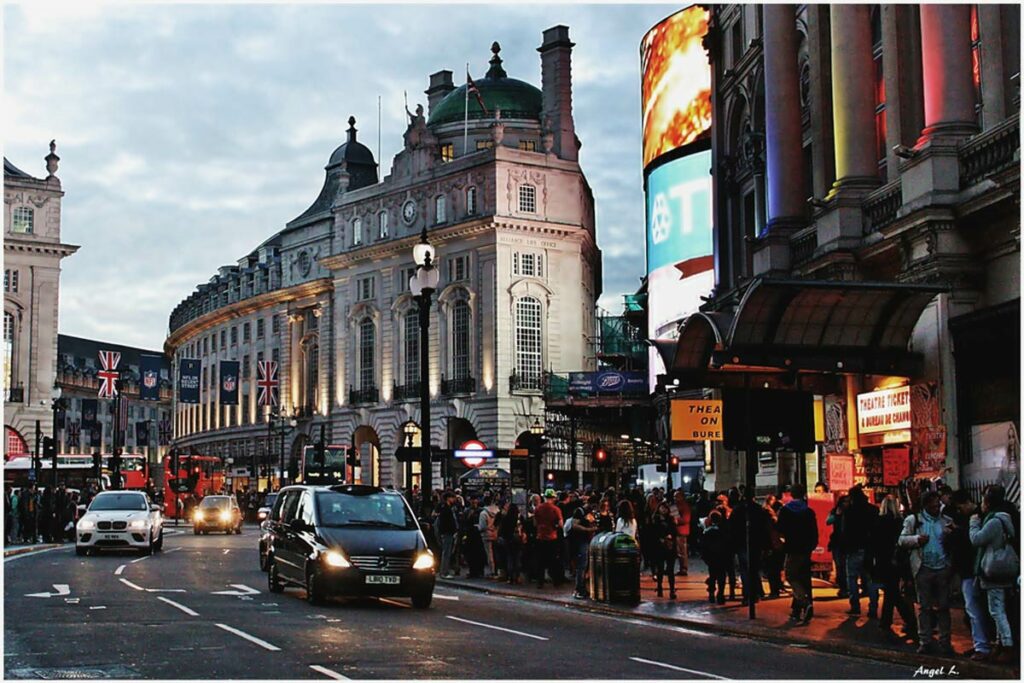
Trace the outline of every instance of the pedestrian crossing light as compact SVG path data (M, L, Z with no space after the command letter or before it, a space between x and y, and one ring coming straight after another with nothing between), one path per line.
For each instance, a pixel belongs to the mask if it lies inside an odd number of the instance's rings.
M675 455L673 455L670 459L670 463L673 470L674 471L678 468L679 464L679 457Z
M593 464L597 467L602 467L606 465L609 459L608 454L601 444L596 444L592 453L592 458Z

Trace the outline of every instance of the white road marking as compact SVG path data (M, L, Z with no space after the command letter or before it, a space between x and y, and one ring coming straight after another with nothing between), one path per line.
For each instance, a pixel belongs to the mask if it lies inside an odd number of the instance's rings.
M68 604L79 604L80 600L80 598L65 598L65 602Z
M514 634L538 640L545 641L549 640L548 638L510 629L480 622L473 621L449 615L446 615L446 618L457 621L473 625Z
M88 609L92 610L102 610L107 609L106 606L93 606Z
M261 593L259 591L243 584L228 584L231 586L239 590L231 591L220 591L212 592L212 594L217 595L240 596L249 596Z
M55 546L57 547L46 548L38 550L21 553L4 558L4 563L11 561L33 556L43 553L50 552L56 550L71 550L73 547L61 546Z
M699 637L721 637L716 634L709 632L705 632L678 626L671 626L654 622L646 621L639 619L627 619L626 623L634 625L656 628ZM618 620L618 618L604 615L596 615L599 616L604 616L611 619Z
M184 589L164 589L150 588L146 588L145 591L153 593L163 592L178 593L183 593L188 592Z
M143 556L138 558L129 562L134 563L140 562L144 560L149 559L150 555L145 555Z
M165 555L174 552L178 551L182 549L183 548L179 546L179 547L172 548L165 551L164 552Z
M239 630L226 625L218 623L216 626L222 629L252 642L270 651L279 651L281 649L265 641Z
M141 591L145 591L145 589L123 578L118 579L124 584L135 590Z
M676 671L684 672L703 676L714 679L723 680L731 680L725 677L710 673L678 666L637 657L630 657L631 660L638 662L660 667Z
M230 549L225 549L223 553L224 554L226 555L227 554L230 552Z
M191 616L199 616L199 614L186 606L176 602L164 597L158 597L158 599L174 607Z
M56 591L55 593L45 592L26 594L26 597L34 597L45 598L66 596L70 594L70 588L68 584L52 584Z
M318 672L323 674L329 678L337 680L352 680L348 678L348 677L319 665L310 665L310 668Z
M456 596L442 595L443 594L434 593L433 596L434 598L453 601L458 601L461 599Z
M122 574L122 573L126 567L126 565L121 565L115 570L114 574L118 576Z
M412 609L410 605L392 600L385 598L378 598L379 601L396 606L404 608L408 608Z

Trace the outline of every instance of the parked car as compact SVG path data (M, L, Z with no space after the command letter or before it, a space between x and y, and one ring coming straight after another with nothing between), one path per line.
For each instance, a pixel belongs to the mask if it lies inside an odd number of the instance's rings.
M278 496L277 491L266 495L263 505L258 508L257 513L257 522L262 523L268 516Z
M193 512L193 529L195 536L201 533L207 534L212 530L241 534L243 521L241 511L234 496L220 495L205 496Z
M86 512L79 520L76 526L76 555L86 555L97 549L110 548L134 548L145 554L151 554L155 550L161 550L163 545L163 529L161 507L151 502L147 495L140 491L104 491L94 497Z
M268 544L268 589L277 594L289 585L305 588L307 601L318 605L331 596L411 597L414 608L427 608L431 603L436 577L434 555L429 549L413 511L400 493L366 485L341 485L321 487L299 485L284 488L267 522Z
M266 509L266 514L260 517L259 533L260 535L258 544L259 548L259 566L262 571L266 572L268 569L268 562L269 548L271 536L270 527L271 519L280 514L280 506L275 504L278 499L278 492L267 495L268 506L261 507L260 512Z

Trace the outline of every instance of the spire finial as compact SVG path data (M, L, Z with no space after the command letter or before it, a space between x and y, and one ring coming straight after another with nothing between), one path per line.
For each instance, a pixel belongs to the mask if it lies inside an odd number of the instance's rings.
M506 78L507 74L502 66L502 60L499 55L501 48L499 43L496 41L492 43L491 49L493 56L489 62L491 66L486 75L487 78Z
M58 169L58 162L60 161L60 157L56 155L55 151L56 147L56 143L55 140L51 140L49 145L50 153L45 158L47 170L49 174L48 178L54 178L55 174Z
M348 134L348 142L356 142L356 137L357 130L355 127L356 120L354 116L350 116L348 120L349 125Z

